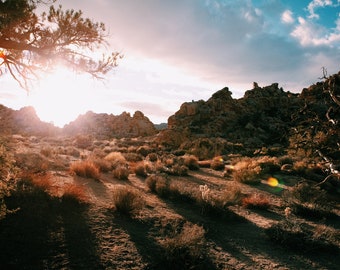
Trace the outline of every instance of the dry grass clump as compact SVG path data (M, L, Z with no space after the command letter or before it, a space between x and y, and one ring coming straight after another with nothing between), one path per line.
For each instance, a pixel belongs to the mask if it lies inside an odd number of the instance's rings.
M26 184L34 186L34 187L52 195L53 194L54 196L55 191L53 186L52 175L49 173L43 172L45 173L35 173L28 171L24 171L19 175L19 179L21 183L25 185Z
M242 204L245 208L258 209L268 209L270 206L270 202L268 198L265 195L257 193L254 193L242 199Z
M337 254L339 252L340 234L338 231L329 228L324 225L320 225L315 227L300 222L294 219L286 219L269 227L266 231L267 236L273 241L284 247L296 250L307 252L319 252L325 251L328 253L333 253Z
M100 158L94 157L89 159L99 170L101 172L107 172L111 171L112 167L112 164L108 161L104 159Z
M260 165L255 159L247 158L245 158L240 161L234 165L234 170L232 174L232 177L235 181L247 184L255 184L260 183L261 166Z
M221 205L224 207L231 205L235 205L239 204L244 196L241 189L240 184L234 182L227 186L220 195L218 200L219 200Z
M210 167L214 170L224 170L225 165L224 160L221 156L216 156L218 157L214 157L211 162Z
M76 136L73 143L76 147L84 149L87 149L91 147L93 143L93 138L91 136L87 135L79 135L77 136Z
M99 179L100 177L100 173L99 169L94 163L94 162L87 160L83 161L79 161L75 162L70 165L70 169L71 173L75 173L78 177L79 176L87 178Z
M173 269L196 269L202 261L206 255L206 247L205 232L204 228L198 225L187 222L185 222L180 232L173 235L160 240L160 245L163 247L165 263L171 265Z
M311 218L316 218L331 217L334 215L333 211L333 204L328 195L326 191L321 189L317 186L309 184L305 182L301 182L289 190L284 191L282 197L287 207L290 207L295 214Z
M176 164L172 166L167 172L169 174L176 176L187 176L188 174L188 168L184 165Z
M170 192L169 187L169 182L167 178L161 175L155 174L148 176L145 181L146 185L149 187L150 191L154 192L155 193L161 197L165 197L169 195Z
M54 150L50 147L44 147L40 150L40 154L41 154L46 157L52 157L53 153L54 155Z
M183 157L183 161L185 166L188 167L189 170L199 170L200 168L198 161L198 158L196 156L192 155L184 155Z
M138 162L143 160L143 156L139 154L130 152L126 153L123 154L123 155L126 161L131 162Z
M127 165L125 164L121 164L114 168L112 172L112 173L114 177L120 180L128 180L128 177L130 173L130 171Z
M126 164L127 161L126 160L124 156L121 152L115 151L116 152L112 152L105 156L105 160L110 162L111 163L113 168L117 167L117 166L122 164Z
M115 211L123 215L131 216L131 215L136 213L143 208L145 203L142 197L142 194L138 191L129 186L127 186L117 185L113 191L113 193L112 200Z
M74 184L68 183L70 184L65 184L63 187L63 193L61 197L62 201L64 202L80 204L86 204L90 201L89 200L85 187L80 185Z
M18 167L24 170L28 171L37 172L35 173L42 172L48 170L50 164L48 160L43 155L31 152L27 152L25 153L17 153L14 155L15 163Z
M158 155L155 153L149 153L146 158L151 162L156 162L158 159Z
M149 163L144 161L141 161L134 164L133 169L134 173L138 176L145 177L147 177L148 173L149 172L151 171L151 167Z

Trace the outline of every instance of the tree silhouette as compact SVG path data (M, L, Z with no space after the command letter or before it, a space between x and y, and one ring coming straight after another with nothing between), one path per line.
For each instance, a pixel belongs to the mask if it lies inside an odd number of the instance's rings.
M88 18L83 17L82 11L67 10L63 11L62 6L55 7L50 5L49 11L38 15L35 12L38 5L47 5L55 2L57 0L0 0L0 74L9 73L19 84L23 88L28 91L30 82L38 77L39 72L48 70L53 68L57 63L61 63L77 71L88 73L97 78L102 78L103 75L117 65L117 61L122 55L118 52L114 52L108 55L103 54L99 59L97 56L102 48L108 45L105 26L103 23L94 22Z

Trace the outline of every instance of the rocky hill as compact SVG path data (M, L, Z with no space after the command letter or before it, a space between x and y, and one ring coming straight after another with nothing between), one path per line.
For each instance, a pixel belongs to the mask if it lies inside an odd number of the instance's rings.
M218 91L207 101L200 100L195 102L189 102L183 103L179 110L168 119L168 129L160 132L157 141L167 146L181 148L194 152L198 148L206 148L206 152L210 152L215 156L216 152L225 153L243 151L247 154L252 153L257 149L268 148L277 151L284 151L289 147L307 147L312 151L322 149L328 152L339 148L338 143L339 134L338 123L340 119L339 111L340 103L340 72L304 89L300 94L295 94L285 91L276 83L261 88L257 83L253 83L253 89L246 91L243 97L239 99L233 99L232 94L227 87Z
M106 113L98 114L90 111L83 115L81 115L74 121L67 125L63 129L63 133L67 135L87 134L90 135L112 138L110 137L130 137L149 136L154 135L158 132L153 123L140 111L136 111L132 117L129 113L125 112L117 116L110 114L104 114Z
M25 107L18 110L13 110L2 105L0 105L0 134L18 134L40 136L46 136L60 134L61 130L50 123L42 122L37 115L33 107Z

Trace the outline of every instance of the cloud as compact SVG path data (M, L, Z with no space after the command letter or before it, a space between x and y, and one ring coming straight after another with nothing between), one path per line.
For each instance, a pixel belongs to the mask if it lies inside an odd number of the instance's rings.
M332 0L313 0L308 4L307 9L308 10L310 15L308 17L312 19L319 19L319 15L317 14L316 13L316 9L321 8L319 7L333 6L333 4Z
M281 17L281 21L286 24L290 24L294 23L293 12L290 10L286 10L282 13Z

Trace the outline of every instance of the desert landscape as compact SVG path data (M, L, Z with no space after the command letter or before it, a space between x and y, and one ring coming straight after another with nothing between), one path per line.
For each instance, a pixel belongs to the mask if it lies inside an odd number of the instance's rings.
M15 111L4 106L0 107L1 127L0 170L1 174L0 269L335 269L339 269L340 228L339 135L340 73L324 78L297 94L286 92L276 84L260 87L257 83L239 99L234 99L227 87L217 92L208 100L185 102L174 115L169 117L167 125L156 126L141 112L112 115L89 112L62 128L40 121L31 107Z

